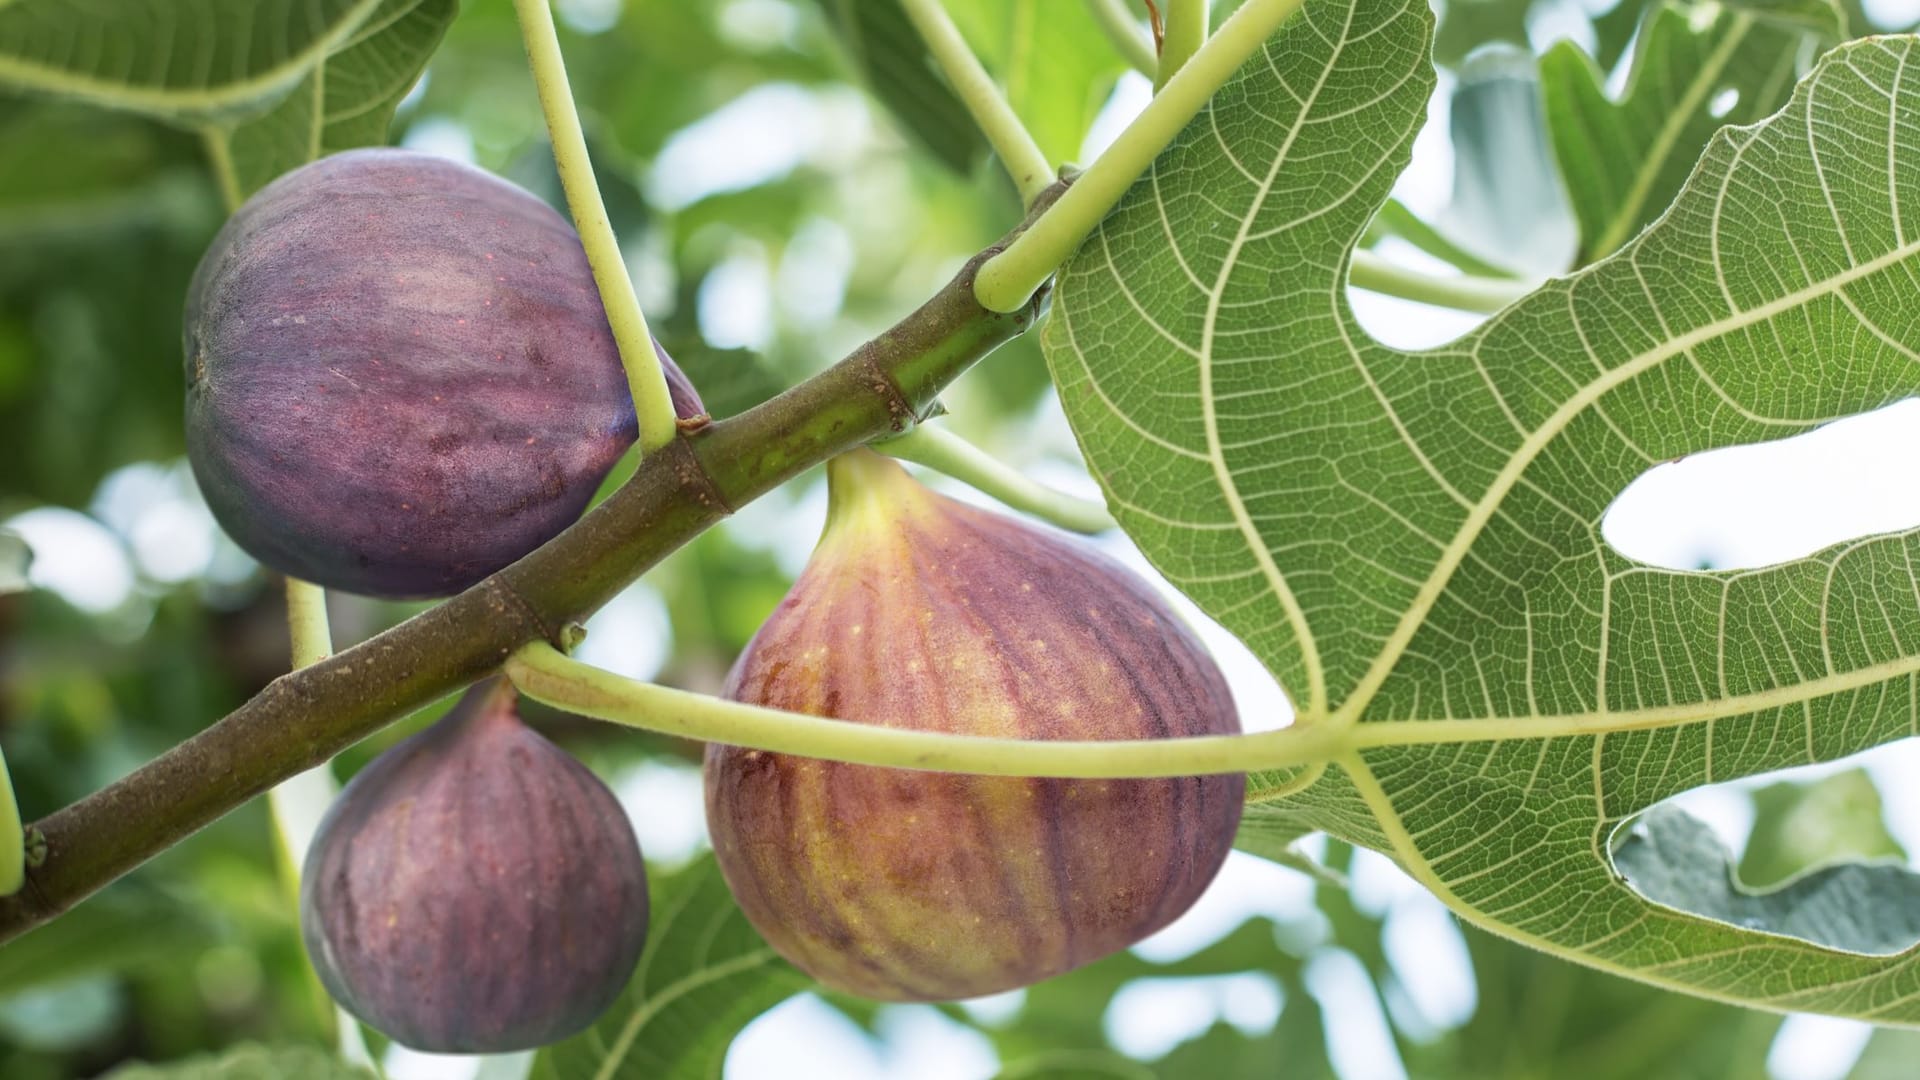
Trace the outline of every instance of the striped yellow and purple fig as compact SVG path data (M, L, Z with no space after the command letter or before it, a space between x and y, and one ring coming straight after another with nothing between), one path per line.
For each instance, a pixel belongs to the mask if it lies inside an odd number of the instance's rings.
M648 898L644 860L625 812L613 794L588 769L520 721L511 686L497 680L477 685L440 722L385 752L355 776L324 817L305 859L300 915L308 951L326 989L350 1012L407 1046L438 1053L498 1053L537 1047L578 1033L606 1010L630 979L647 936Z
M827 986L885 1000L952 1000L1026 986L1127 947L1184 913L1212 880L1230 849L1245 792L1242 775L1102 781L967 776L849 765L713 744L706 757L707 814L717 858L742 909L776 949ZM807 568L736 664L726 690L733 699L861 723L954 733L1049 740L1173 738L1238 732L1239 720L1223 677L1200 643L1142 579L1071 538L938 496L885 458L861 449L831 462L828 526Z
M286 174L252 197L221 230L196 271L185 309L186 431L190 461L213 514L242 548L270 567L326 586L384 597L449 596L519 558L572 523L636 433L636 418L620 359L577 234L555 211L526 191L471 166L392 148L336 154ZM702 411L691 385L655 342L681 417Z

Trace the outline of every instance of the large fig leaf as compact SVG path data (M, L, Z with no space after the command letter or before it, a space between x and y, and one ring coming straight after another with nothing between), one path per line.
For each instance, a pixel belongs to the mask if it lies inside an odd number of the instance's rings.
M532 1075L540 1080L572 1080L577 1077L712 1080L721 1076L726 1051L739 1031L762 1012L812 983L768 947L735 904L713 858L707 856L669 880L656 882L648 941L635 976L619 1000L586 1032L540 1051Z
M286 170L331 151L384 141L394 108L414 82L454 13L458 0L162 0L130 10L117 5L76 4L63 0L18 0L0 6L0 88L68 98L149 115L205 134L231 187L242 196Z
M1708 138L1722 125L1749 123L1774 112L1788 99L1809 41L1832 42L1841 35L1842 16L1830 0L1748 0L1727 5L1664 3L1641 27L1624 94L1617 102L1607 96L1606 75L1574 42L1562 41L1540 59L1542 90L1552 140L1580 227L1582 265L1617 249L1663 212L1693 167Z
M1540 949L1669 988L1752 1005L1920 1024L1919 952L1866 955L1651 902L1618 874L1610 853L1616 828L1659 801L1700 785L1852 753L1920 731L1920 531L1872 537L1759 571L1680 573L1633 563L1605 543L1600 518L1619 491L1654 464L1713 447L1789 436L1920 392L1920 198L1901 184L1920 173L1918 39L1868 38L1830 53L1770 121L1717 133L1669 213L1615 256L1540 289L1449 347L1414 354L1380 346L1357 325L1344 295L1348 255L1406 160L1432 86L1426 5L1417 0L1311 0L1221 91L1061 271L1045 343L1067 413L1120 521L1158 567L1262 657L1299 706L1297 728L1261 737L1272 747L1330 745L1331 765L1253 776L1260 830L1311 827L1385 852L1469 922Z

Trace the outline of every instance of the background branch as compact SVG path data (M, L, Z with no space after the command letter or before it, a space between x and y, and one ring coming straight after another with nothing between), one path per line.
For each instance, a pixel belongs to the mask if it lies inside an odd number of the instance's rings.
M837 453L915 424L945 385L994 348L1028 329L1044 308L1045 295L1010 315L989 312L974 299L975 274L1000 244L976 256L925 305L824 372L744 414L679 436L648 457L633 479L557 538L467 591L343 652L278 678L241 708L110 786L35 823L45 850L20 893L0 900L0 942L48 920L151 857L290 776L320 764L385 725L496 670L520 646L537 639L558 641L566 625L582 620L656 562L745 503ZM1027 222L1051 204L1061 185L1037 202Z

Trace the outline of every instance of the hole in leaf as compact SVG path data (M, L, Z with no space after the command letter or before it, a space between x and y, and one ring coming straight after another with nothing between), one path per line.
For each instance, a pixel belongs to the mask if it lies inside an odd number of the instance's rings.
M1634 480L1615 500L1602 521L1602 535L1616 551L1639 562L1679 570L1756 568L1803 557L1834 544L1864 536L1920 527L1920 485L1913 484L1907 463L1920 458L1920 400L1909 400L1873 412L1842 419L1805 434L1775 441L1712 450L1653 467Z
M1699 788L1656 805L1614 833L1613 864L1632 889L1653 902L1740 927L1793 937L1823 946L1872 955L1894 955L1920 942L1920 878L1907 857L1917 839L1911 778L1920 770L1920 740L1906 740L1840 761Z
M1710 116L1716 119L1724 118L1736 107L1740 99L1740 91L1733 87L1727 87L1717 92L1711 100L1708 109Z

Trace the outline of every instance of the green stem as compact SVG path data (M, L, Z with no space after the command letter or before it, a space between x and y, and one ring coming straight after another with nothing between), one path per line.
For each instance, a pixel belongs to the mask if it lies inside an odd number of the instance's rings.
M1424 252L1449 263L1464 273L1488 278L1511 279L1517 277L1511 270L1486 261L1463 248L1416 215L1398 200L1390 198L1370 226L1371 240L1384 235L1398 237Z
M289 577L285 588L291 649L292 668L299 669L323 660L332 654L329 618L325 604L325 590L320 586Z
M1133 16L1125 0L1086 0L1090 12L1122 57L1137 71L1151 79L1156 77L1159 65L1150 38L1141 25Z
M1202 47L1207 38L1209 13L1208 0L1167 0L1164 35L1161 44L1156 81L1156 91L1162 89L1188 60Z
M678 427L664 372L652 346L651 337L595 179L581 123L574 104L548 0L514 0L530 65L551 138L556 165L572 217L589 261L626 373L638 420L641 452L653 452L673 440Z
M232 159L228 132L221 129L209 127L201 130L202 138L213 174L225 208L230 215L244 203L244 196L239 186L236 169Z
M25 881L25 833L9 771L3 753L0 753L0 896L10 896L20 891Z
M1055 178L1047 158L963 38L939 0L899 0L948 81L994 149L1018 189L1024 205L1030 206Z
M1033 515L1064 529L1082 534L1096 534L1116 528L1116 523L1102 504L1072 496L1041 484L946 429L924 423L895 438L872 444L872 448L888 455L930 468L967 484L1013 508Z
M1497 279L1463 275L1437 276L1403 267L1362 248L1353 253L1350 275L1351 284L1355 287L1387 295L1470 312L1491 313L1502 309L1534 290L1532 285L1512 279Z
M300 879L306 853L323 815L337 793L339 786L326 763L282 781L268 792L268 806L273 825L279 877L293 908L298 908ZM285 588L292 669L297 670L321 662L333 653L324 589L315 584L288 577ZM333 1004L309 966L306 980L309 993L323 1010L324 1023L333 1024L343 1056L366 1053L355 1019Z
M507 675L524 694L557 708L629 726L704 741L858 764L981 775L1086 778L1164 777L1236 773L1322 762L1344 751L1346 731L1326 724L1297 724L1275 731L1228 736L1110 741L1048 741L957 735L849 722L745 704L628 679L567 657L547 643L535 642L516 652L504 665Z
M1084 240L1156 158L1242 64L1298 7L1302 0L1247 0L1166 84L1147 107L1090 167L1078 176L1058 201L1005 249L982 267L975 283L977 300L988 310L1017 311Z

